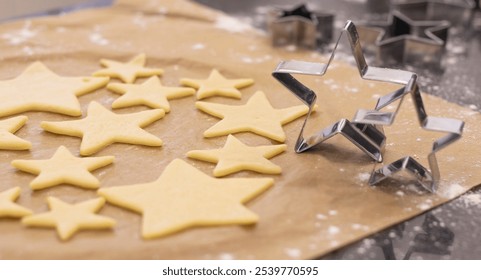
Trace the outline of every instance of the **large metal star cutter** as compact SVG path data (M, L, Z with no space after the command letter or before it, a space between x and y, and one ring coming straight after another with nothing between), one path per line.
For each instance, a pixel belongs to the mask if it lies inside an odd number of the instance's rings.
M337 41L334 49L327 63L321 63L298 61L281 61L272 74L275 78L292 92L297 97L309 107L309 111L304 122L297 140L295 151L299 153L307 150L321 143L338 134L342 135L369 156L378 162L382 162L382 153L385 142L385 137L381 128L376 127L376 124L381 124L392 123L395 117L398 107L394 112L368 111L364 116L360 114L356 117L363 122L363 117L369 118L370 122L378 122L375 124L370 124L342 119L310 136L305 136L304 131L310 115L316 103L317 96L315 92L298 81L292 74L309 75L316 75L321 76L325 74L329 66L335 55L335 52L343 36L347 38L360 75L363 79L393 83L403 85L401 88L381 98L378 104L384 108L383 104L389 104L396 100L401 99L410 91L408 86L413 82L414 74L407 71L381 68L368 66L364 58L358 34L355 25L349 20L345 25Z
M431 192L435 192L440 182L440 172L436 156L436 153L457 140L461 137L464 125L463 121L455 119L439 117L428 116L422 98L419 87L416 81L417 77L415 75L406 88L411 95L420 125L423 129L431 131L443 132L447 134L434 142L428 157L429 170L417 161L412 156L406 156L388 164L379 169L373 171L369 180L369 185L374 185L400 172L405 171L409 174L425 189ZM379 122L379 115L383 114L378 111L395 101L398 97L393 95L391 98L381 98L374 111L359 110L355 116L354 121L367 124L375 124L390 125L393 120L384 122Z
M335 15L318 11L310 11L303 3L291 9L274 8L267 13L267 25L272 41L273 46L279 47L280 46L293 45L308 48L315 48L323 44L331 42L332 36L334 16Z

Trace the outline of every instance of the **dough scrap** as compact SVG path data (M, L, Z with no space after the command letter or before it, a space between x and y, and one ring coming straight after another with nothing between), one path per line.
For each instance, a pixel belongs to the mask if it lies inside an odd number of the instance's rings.
M9 80L0 81L0 113L0 117L7 116L28 111L40 111L56 113L72 116L80 116L82 113L77 97L95 90L104 86L108 83L109 78L103 77L63 77L56 74L49 69L41 62L34 62L23 71L20 75L13 79Z
M213 96L220 96L229 97L233 98L240 99L242 95L239 89L252 85L255 81L252 79L227 79L223 76L214 68L207 79L192 79L184 78L180 80L181 85L192 87L198 90L196 95L198 100Z
M259 195L270 187L274 182L272 178L251 178L219 179L210 177L182 160L175 158L165 169L159 178L155 181L148 183L98 189L98 194L104 197L108 202L140 213L143 217L142 234L143 238L152 238L165 236L189 228L199 226L230 225L244 225L253 224L258 221L258 216L247 208L243 204Z
M18 116L14 117L0 121L0 149L7 150L29 150L32 146L30 142L22 139L18 137L13 134L14 133L24 126L28 119L28 116Z
M24 207L19 205L14 202L20 195L20 187L15 187L4 191L0 193L0 218L6 217L13 218L20 218L32 214L32 211Z
M262 91L257 91L247 102L245 105L236 106L204 102L200 101L196 102L196 107L206 113L222 119L222 120L204 132L204 137L208 138L226 135L239 132L250 132L281 142L285 142L286 136L282 126L308 113L308 107L304 105L294 106L282 109L274 109L269 102L265 95Z
M84 119L70 121L56 122L42 122L41 127L45 130L54 133L78 137L82 138L80 150L80 154L84 156L93 154L105 147L113 143L119 143L136 144L150 146L162 146L162 140L147 132L141 128L162 118L166 113L161 109L157 109L128 114L115 114L93 100L89 105L87 115Z
M217 164L212 174L216 177L221 177L244 170L249 170L267 174L280 174L282 170L281 167L267 160L285 151L288 146L284 144L278 145L269 145L252 147L246 145L240 141L233 135L229 135L223 148L211 150L194 150L187 153L188 157Z
M167 87L162 85L159 78L157 76L153 76L141 85L134 84L112 83L107 84L107 89L122 95L121 97L115 100L112 104L112 109L117 109L139 105L143 105L158 109L163 109L166 113L170 112L170 106L168 100L180 98L193 95L196 91L194 89L182 87Z
M132 83L139 77L148 77L156 75L161 75L165 72L159 68L148 68L144 67L146 63L146 54L143 53L136 56L128 62L125 63L117 61L106 59L100 59L101 66L108 67L97 71L93 73L93 76L107 76L113 78L117 78L121 80L126 83Z
M47 200L50 210L50 211L25 217L22 220L22 224L29 226L40 227L55 227L59 236L62 240L66 240L73 236L78 231L82 229L108 229L114 227L116 223L112 218L94 214L99 211L105 203L105 199L101 198L92 199L75 204L70 204L54 197L48 197Z
M34 190L39 190L55 186L64 183L69 184L83 188L92 189L97 189L100 184L99 180L89 172L110 164L114 161L114 156L109 156L85 158L79 158L72 155L66 147L60 146L52 157L46 160L14 160L11 164L18 169L30 173L38 175L29 185Z

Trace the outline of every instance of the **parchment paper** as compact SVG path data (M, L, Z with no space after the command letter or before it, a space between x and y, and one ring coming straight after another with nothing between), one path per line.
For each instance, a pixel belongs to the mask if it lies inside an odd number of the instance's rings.
M14 219L0 219L0 259L11 259L298 259L317 257L423 212L460 194L481 182L479 140L481 134L479 114L435 97L424 95L428 114L463 119L466 123L463 139L441 152L438 156L443 182L437 194L422 193L407 181L402 188L396 180L373 188L366 184L374 163L344 139L337 137L314 150L298 155L292 151L303 119L286 125L288 151L271 160L283 168L283 174L274 177L275 186L247 205L260 216L260 223L251 227L234 226L191 229L165 238L145 241L140 236L141 215L107 204L99 213L117 219L118 226L112 231L82 231L67 242L61 242L53 229L26 228ZM82 76L91 74L100 67L99 60L103 58L126 61L142 51L148 55L147 66L164 68L162 84L176 87L180 78L206 78L213 67L229 78L254 78L256 84L243 90L243 100L214 97L204 101L243 105L256 90L263 90L275 108L281 108L301 103L271 77L271 72L280 60L297 59L312 61L326 61L323 57L311 52L271 48L266 35L240 24L220 13L188 1L121 1L110 8L82 11L57 17L39 18L0 25L0 79L14 78L33 61L40 60L60 75ZM145 129L160 137L165 143L162 149L114 143L94 156L112 155L116 156L115 164L92 172L101 180L101 188L152 181L156 179L171 160L181 158L210 175L215 165L185 158L186 151L197 149L210 149L222 147L227 137L204 139L201 133L219 120L195 109L195 97L171 101L171 113ZM19 185L23 192L17 202L38 212L47 211L46 196L54 196L71 203L96 197L96 192L64 185L32 193L28 185L35 176L15 170L9 163L15 159L49 159L59 145L65 145L77 156L81 139L43 132L39 125L42 120L70 120L75 118L50 113L28 112L28 124L15 134L34 143L31 151L0 151L0 191ZM319 93L319 109L311 121L318 129L344 116L351 118L357 108L372 108L377 97L393 90L397 86L361 80L353 66L338 61L325 76L302 79ZM441 137L440 133L429 133L420 129L411 103L407 98L394 126L386 128L388 143L385 163L406 155L414 155L424 164L433 139ZM103 89L79 98L84 112L89 102L95 99L108 107L118 95ZM235 135L248 145L277 144L265 138L249 133ZM254 172L242 172L229 177L265 177ZM118 113L136 112L148 108L141 106L114 111Z

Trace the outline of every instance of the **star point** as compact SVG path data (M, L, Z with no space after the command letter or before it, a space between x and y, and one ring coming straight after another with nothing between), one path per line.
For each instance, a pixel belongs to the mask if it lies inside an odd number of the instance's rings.
M80 154L84 156L93 154L113 143L117 143L136 144L150 146L162 146L162 140L142 129L142 127L146 126L164 117L165 113L162 109L156 109L127 114L116 114L94 101L89 104L87 115L84 119L70 121L56 122L42 122L41 127L45 130L54 133L83 138L82 139L80 150Z
M65 241L73 236L78 231L84 229L108 229L114 227L117 222L111 218L95 214L97 212L102 208L105 203L105 199L101 198L92 199L75 204L70 204L54 197L48 197L47 200L50 210L50 211L25 217L22 219L22 223L27 226L46 227L55 227L60 238Z
M168 100L180 98L193 95L196 91L192 88L178 87L167 87L162 85L159 78L156 76L152 76L147 81L140 85L134 84L112 83L108 84L107 89L122 95L121 97L115 100L112 104L112 108L116 109L140 105L144 105L152 108L163 109L166 113L170 112L170 105Z
M7 150L29 150L32 146L30 142L22 139L14 135L14 133L24 126L28 119L28 116L18 116L14 117L0 121L0 149Z
M37 61L28 66L20 75L13 79L9 80L0 81L0 98L2 101L0 104L0 117L16 114L29 111L40 111L56 113L72 116L81 116L81 110L77 97L95 90L102 87L107 84L109 79L104 77L63 77L56 74L49 69L42 63Z
M15 218L20 218L32 214L32 211L26 208L15 203L14 201L17 200L20 195L20 187L16 187L0 192L0 218L4 217Z
M282 126L304 115L309 111L308 107L304 105L294 106L282 109L274 109L262 91L258 91L249 99L245 105L236 106L205 102L200 101L196 102L196 107L206 113L222 119L222 120L204 132L204 137L216 137L241 132L250 132L281 142L285 142L286 136Z
M12 161L12 165L16 168L22 171L38 175L29 185L34 190L44 189L65 183L84 188L91 189L97 189L100 184L99 180L89 172L110 164L115 160L113 156L83 158L79 158L72 155L66 147L60 146L52 157L46 160L16 160Z
M217 69L213 69L207 79L191 79L185 78L180 80L180 83L185 86L191 87L197 89L197 99L203 99L209 97L216 96L220 96L233 98L240 99L242 95L239 89L252 85L255 81L252 79L227 79L222 75L221 75Z
M214 177L221 177L244 170L248 170L266 174L280 174L282 170L281 167L267 160L285 151L287 146L285 144L277 145L256 146L254 147L246 145L240 141L233 135L229 135L223 148L211 150L197 150L189 151L186 155L190 158L211 162L217 164L213 172Z
M99 189L98 193L110 203L135 211L143 215L142 236L146 238L162 237L179 231L198 226L231 225L243 225L252 224L258 222L258 216L243 205L269 188L273 183L273 178L249 178L219 179L208 176L180 159L174 159L165 169L158 179L152 182L148 183Z
M93 73L93 76L107 76L113 78L117 78L121 80L126 83L132 83L139 77L146 77L158 75L161 75L165 72L159 68L145 68L146 59L146 55L143 53L138 55L129 61L125 63L117 61L106 59L102 59L100 62L102 66L107 67Z

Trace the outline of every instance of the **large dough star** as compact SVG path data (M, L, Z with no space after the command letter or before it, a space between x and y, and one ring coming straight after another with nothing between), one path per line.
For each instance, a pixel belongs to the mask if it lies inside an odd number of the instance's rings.
M23 126L27 121L29 117L23 116L14 117L0 121L0 149L9 150L27 150L31 148L31 143L18 137L13 134Z
M258 91L251 97L245 105L236 106L204 102L200 101L196 102L196 107L201 110L209 114L222 119L222 120L204 132L204 137L216 137L241 132L251 132L280 142L284 142L286 138L282 125L286 124L304 115L308 112L308 107L304 105L300 105L281 109L274 109L271 105L262 91Z
M142 53L138 55L132 59L128 62L124 63L112 60L106 59L100 59L101 66L108 67L97 71L93 73L93 76L106 76L119 79L126 83L133 83L137 77L147 77L157 75L161 75L165 72L159 68L148 68L144 67L146 62L146 55Z
M110 164L115 160L113 156L96 157L86 158L79 158L72 155L66 147L60 146L52 157L46 160L14 160L11 164L18 169L30 173L38 175L29 185L34 190L39 190L65 183L84 188L93 189L97 189L100 184L99 180L89 172Z
M0 218L4 217L15 218L19 218L28 215L32 214L32 211L13 202L19 197L20 193L20 187L15 187L10 189L0 192Z
M220 177L244 170L249 170L267 174L281 174L281 167L267 160L285 151L287 146L286 144L276 145L271 145L251 147L244 144L233 135L229 135L223 148L211 150L194 150L187 153L188 157L214 163L218 163L217 164L213 172L213 176Z
M241 99L241 92L237 90L251 85L254 83L254 79L227 79L223 76L214 68L207 79L191 79L185 78L180 80L180 84L198 89L197 94L197 99L202 99L213 96L221 96L234 98Z
M108 83L109 78L103 77L63 77L54 73L40 62L35 62L29 66L16 78L9 80L0 81L0 117L7 116L28 111L40 111L58 113L73 116L80 116L82 112L77 97L95 90L104 86Z
M145 105L152 108L163 109L166 113L170 112L170 106L168 100L180 98L192 95L196 92L194 89L182 87L170 87L162 86L160 80L157 76L153 76L141 85L135 84L111 83L107 85L107 89L123 95L112 103L112 108L115 109L129 107L139 105Z
M143 238L153 238L168 235L189 228L197 226L232 225L243 225L252 224L258 222L258 216L242 205L262 193L273 184L273 178L249 178L219 179L210 177L180 159L174 159L165 169L161 176L155 181L148 183L99 189L98 193L111 203L143 214L142 234Z
M50 210L50 211L25 217L22 219L22 223L27 226L46 227L56 227L59 237L63 240L67 240L77 232L82 229L106 229L114 227L116 223L112 218L94 214L99 211L105 203L105 199L99 198L89 200L75 204L66 203L61 200L54 197L48 197L47 200Z
M89 104L86 118L78 120L58 122L42 122L41 127L45 130L54 133L78 137L82 138L80 150L80 155L90 155L113 143L118 143L137 144L151 146L162 146L162 140L147 132L141 128L163 117L166 113L161 109L157 109L128 114L116 114L108 110L98 103L94 101Z

